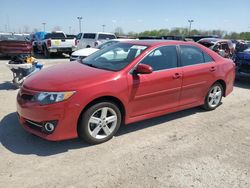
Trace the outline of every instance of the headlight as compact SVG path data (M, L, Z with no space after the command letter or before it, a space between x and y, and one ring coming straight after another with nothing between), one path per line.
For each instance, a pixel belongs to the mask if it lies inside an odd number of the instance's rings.
M35 101L42 105L51 104L67 100L68 99L76 92L74 91L70 91L66 92L43 92L39 93L34 96L34 101Z

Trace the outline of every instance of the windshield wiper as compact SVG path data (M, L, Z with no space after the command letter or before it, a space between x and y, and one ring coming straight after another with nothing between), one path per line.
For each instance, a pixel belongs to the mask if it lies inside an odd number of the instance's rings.
M97 66L90 63L82 63L85 65L95 68L101 68Z

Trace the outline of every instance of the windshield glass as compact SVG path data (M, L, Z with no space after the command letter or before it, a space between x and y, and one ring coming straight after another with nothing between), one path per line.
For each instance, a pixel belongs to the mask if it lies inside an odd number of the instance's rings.
M236 45L236 51L239 52L249 52L250 50L250 43L245 43L241 42L237 44Z
M199 42L200 44L208 48L212 48L214 45L214 43L206 42Z
M45 39L51 39L49 38L54 39L65 39L66 38L64 34L65 33L49 33L45 35Z
M104 43L99 45L100 46L95 47L98 49L103 49L114 44L118 43L118 41L108 41Z
M119 43L114 45L113 45L98 51L95 53L82 60L82 63L89 66L102 69L114 71L118 71L122 69L132 62L135 58L141 54L148 46L138 45L126 43Z

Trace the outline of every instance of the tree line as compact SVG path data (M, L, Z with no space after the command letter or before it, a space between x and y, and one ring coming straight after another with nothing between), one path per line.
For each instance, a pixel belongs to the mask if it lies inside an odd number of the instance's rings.
M188 28L175 28L171 29L167 29L151 30L147 30L139 33L133 32L132 31L127 33L126 35L133 37L152 36L158 37L162 36L166 36L170 35L170 36L174 35L177 36L181 36L200 35L208 35L206 36L216 35L221 38L230 39L246 40L250 40L250 32L239 32L241 33L233 32L229 32L222 30L200 30L194 29L190 31L189 30ZM122 28L120 27L119 27L115 29L115 34L118 36L125 35Z

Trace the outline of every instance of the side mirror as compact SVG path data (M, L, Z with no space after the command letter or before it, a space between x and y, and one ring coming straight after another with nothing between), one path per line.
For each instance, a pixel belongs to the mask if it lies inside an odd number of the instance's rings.
M138 74L149 74L153 72L153 70L151 66L144 64L139 64L135 70L135 73Z

